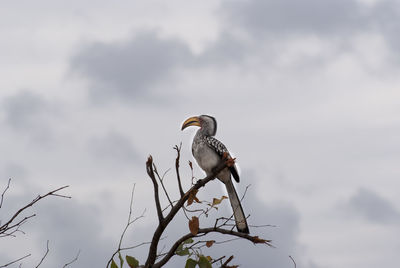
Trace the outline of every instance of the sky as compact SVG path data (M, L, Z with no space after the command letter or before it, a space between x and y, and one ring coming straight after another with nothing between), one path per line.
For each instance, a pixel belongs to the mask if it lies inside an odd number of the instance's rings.
M273 225L265 228L250 227L250 233L273 241L274 248L238 241L214 246L203 253L216 257L233 254L235 263L244 267L294 267L289 255L293 257L299 267L312 268L391 267L396 263L400 246L400 200L397 183L400 173L400 36L400 2L392 0L315 0L171 1L77 1L39 0L35 1L2 1L0 12L0 152L0 189L4 189L10 177L11 183L0 211L1 221L38 195L65 185L70 186L62 192L72 199L46 198L26 212L38 214L23 226L24 234L0 239L0 266L30 253L21 267L34 267L45 253L47 239L50 251L41 267L62 267L80 252L78 260L70 267L104 267L116 247L128 216L131 191L135 185L133 209L134 218L146 214L130 228L124 240L125 245L133 245L150 240L157 223L151 180L146 176L145 161L151 153L160 172L166 172L165 183L172 195L178 196L174 167L175 153L173 146L182 142L181 172L186 190L190 186L191 174L187 163L194 160L191 154L191 142L196 128L180 131L181 123L191 115L212 114L218 121L217 139L221 140L236 158L242 180L236 187L241 196L250 184L242 205L251 225ZM188 231L186 219L180 214L159 246L161 250ZM199 192L199 198L208 200L225 194L223 186L215 180ZM199 223L202 227L217 217L230 215L230 207L224 200L219 210ZM148 247L125 252L144 262ZM183 267L186 259L175 256L166 267ZM205 174L194 164L194 177L201 178ZM222 241L225 237L209 236Z

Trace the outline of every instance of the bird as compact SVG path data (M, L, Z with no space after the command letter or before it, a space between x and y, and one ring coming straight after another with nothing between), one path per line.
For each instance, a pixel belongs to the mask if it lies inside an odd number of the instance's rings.
M224 155L231 158L230 154L225 145L214 137L216 135L217 127L217 122L215 118L209 115L192 116L185 120L181 128L182 131L189 126L197 126L201 128L196 133L193 139L192 146L192 153L200 168L204 170L207 175L213 175L213 170L220 162ZM239 174L235 164L230 167L226 167L215 176L225 185L232 208L237 230L242 233L249 234L249 228L247 222L240 200L236 191L231 176L239 183L240 179Z

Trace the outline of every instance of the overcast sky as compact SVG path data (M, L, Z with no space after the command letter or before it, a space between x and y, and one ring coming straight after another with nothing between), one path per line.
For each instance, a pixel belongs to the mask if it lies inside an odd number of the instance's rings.
M296 260L298 267L315 268L392 267L396 264L400 247L400 197L398 193L400 169L400 2L393 0L330 0L167 1L77 1L40 0L36 1L2 1L0 11L0 152L0 190L5 188L8 178L13 178L0 214L1 220L39 194L64 185L71 185L64 193L72 196L71 200L48 198L31 209L37 216L29 221L17 237L0 239L0 265L30 253L22 267L30 267L38 264L50 240L50 253L41 267L61 267L81 251L79 258L73 267L103 267L115 249L127 218L131 189L135 183L134 216L139 216L146 209L145 217L136 223L127 235L125 243L131 245L150 240L157 222L152 195L152 185L146 174L144 162L151 153L161 173L174 166L175 153L171 147L182 142L182 173L187 188L190 183L190 171L186 163L193 160L190 147L195 128L180 131L181 123L189 116L207 114L215 116L218 122L217 136L237 158L241 173L241 183L235 185L240 193L250 184L243 206L251 225L271 224L277 227L250 228L251 233L273 241L274 249L241 241L220 245L204 253L213 256L235 254L234 262L242 267L293 267L289 254ZM161 246L188 232L186 220L181 218L167 231L168 235ZM225 194L224 187L214 181L198 194L204 199ZM172 170L166 177L166 186L176 195L176 182ZM129 253L144 262L147 246ZM229 203L223 203L221 209L210 218L230 214ZM169 267L183 267L184 258L174 257ZM200 178L204 175L195 164L195 176Z

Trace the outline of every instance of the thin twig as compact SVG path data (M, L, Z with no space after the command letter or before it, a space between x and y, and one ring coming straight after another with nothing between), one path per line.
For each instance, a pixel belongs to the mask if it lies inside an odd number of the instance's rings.
M9 188L11 180L11 178L9 178L7 185L7 186L4 190L1 196L0 204L0 208L2 207L3 203L4 196L6 192Z
M0 266L0 268L3 268L13 264L22 260L26 258L31 256L31 254L28 254L18 259L4 265Z
M153 166L154 172L157 176L157 177L159 180L162 186L164 192L172 208L173 204L170 198L163 182L163 180L165 176L170 169L169 169L165 172L164 173L162 177L161 178L158 172L155 164L153 162Z
M292 256L289 255L289 257L292 261L294 265L294 268L298 267L297 266L295 261Z
M175 166L176 172L178 183L179 191L182 198L184 194L184 193L181 182L180 176L179 169L180 153L182 145L182 143L181 141L179 148L176 144L174 148L177 152L177 156L175 162Z
M78 260L81 250L79 249L78 253L77 254L74 259L73 259L69 262L65 264L64 264L63 268L68 267L66 266L70 265Z
M49 240L47 240L46 247L46 251L42 258L36 267L37 268L40 266L48 254L49 252Z
M122 251L134 249L144 245L150 244L151 242L149 241L147 242L143 242L139 244L133 246L125 247L120 248L120 251Z
M172 206L171 205L171 204L168 204L163 210L162 208L162 212L163 212L169 208L170 207L174 206L173 205L174 204L179 201L177 200L173 201L172 201Z
M61 195L56 193L70 186L64 186L52 191L51 191L44 195L39 195L28 204L21 208L4 224L0 226L0 234L4 234L9 230L13 228L15 228L21 225L22 224L28 219L35 216L35 214L34 214L30 216L26 217L14 225L13 222L22 212L28 208L33 206L36 203L42 199L46 198L48 196L53 196L65 198L72 198L69 196Z
M226 256L222 256L222 257L217 258L219 259L212 260L211 264L212 262L212 264L218 262L218 261L222 261Z
M248 225L249 227L258 228L269 227L273 227L274 228L278 226L276 225L266 224L264 225Z
M146 244L144 243L140 244L136 246L131 247L127 247L123 248L122 246L122 242L126 232L130 225L137 221L138 220L144 217L146 210L145 208L143 212L139 217L137 217L132 220L133 205L134 195L136 184L134 184L133 189L132 187L130 202L129 212L128 216L127 223L120 237L117 250L113 253L111 257L107 263L106 267L109 267L113 259L120 251L134 248ZM149 243L151 242L147 242L145 243Z

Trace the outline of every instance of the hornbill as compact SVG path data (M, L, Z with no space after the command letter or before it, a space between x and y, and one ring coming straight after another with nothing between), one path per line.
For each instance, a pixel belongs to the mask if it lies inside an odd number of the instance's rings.
M183 130L187 127L192 126L196 126L200 127L193 140L192 147L192 153L198 164L205 172L208 176L213 173L213 169L218 165L225 153L229 157L231 157L226 147L218 140L214 138L217 128L217 123L214 117L206 115L197 116L191 117L184 121L181 130ZM239 175L236 166L234 165L222 170L216 177L225 184L233 211L237 229L240 232L249 234L249 230L244 212L240 201L231 179L231 174L238 183L239 181Z

